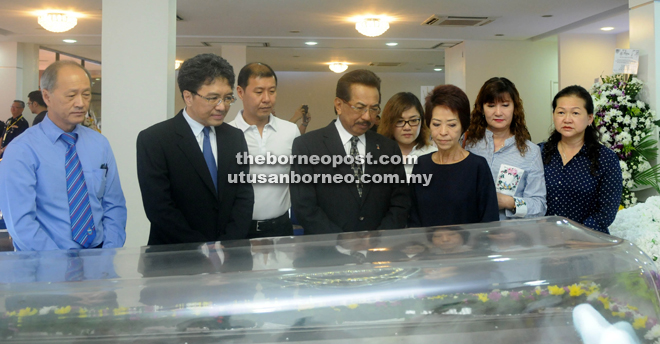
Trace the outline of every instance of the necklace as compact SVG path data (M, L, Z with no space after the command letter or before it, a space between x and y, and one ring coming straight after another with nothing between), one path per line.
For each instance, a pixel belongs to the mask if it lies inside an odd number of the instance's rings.
M566 160L566 157L564 151L566 150L563 147L563 145L561 145L561 141L559 142L558 143L558 150L560 153L563 159Z

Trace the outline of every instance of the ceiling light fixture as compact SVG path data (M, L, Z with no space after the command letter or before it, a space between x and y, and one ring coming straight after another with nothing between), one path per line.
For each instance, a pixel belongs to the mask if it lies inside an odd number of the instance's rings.
M387 46L396 46L399 44L395 42L389 42L391 43L386 43Z
M63 32L67 31L71 29L77 25L77 19L75 14L71 13L56 11L48 11L40 14L38 18L38 23L45 29L52 32Z
M601 28L600 29L600 30L605 31L610 31L614 30L614 27L603 27Z
M441 71L444 69L440 68L434 68L434 71Z
M339 62L334 62L329 64L329 69L334 72L337 73L341 73L345 71L348 67L348 65L347 63Z
M306 45L313 46L318 44L318 42L312 41L307 41L309 42L305 42Z
M175 60L175 70L179 69L179 68L184 61L180 60Z
M362 34L366 36L373 37L380 36L390 28L389 23L384 18L374 17L366 17L357 21L356 26L356 30Z
M78 41L74 39L64 39L63 42L68 43L75 43Z

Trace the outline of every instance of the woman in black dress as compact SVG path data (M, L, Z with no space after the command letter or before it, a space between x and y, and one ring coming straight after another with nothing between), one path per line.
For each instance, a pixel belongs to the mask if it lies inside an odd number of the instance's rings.
M496 190L488 163L483 157L470 153L461 147L460 138L469 125L470 115L469 100L463 91L452 85L442 85L437 87L426 97L425 112L425 120L431 131L431 136L438 148L437 152L420 157L412 172L412 176L423 174L432 176L429 185L419 183L411 184L412 207L409 222L409 227L420 227L498 221L499 215Z

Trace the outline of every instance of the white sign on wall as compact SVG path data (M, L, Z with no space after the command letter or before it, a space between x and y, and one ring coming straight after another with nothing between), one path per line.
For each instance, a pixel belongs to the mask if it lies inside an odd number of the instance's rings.
M614 74L638 74L639 58L639 50L635 49L616 49L615 53L613 71Z

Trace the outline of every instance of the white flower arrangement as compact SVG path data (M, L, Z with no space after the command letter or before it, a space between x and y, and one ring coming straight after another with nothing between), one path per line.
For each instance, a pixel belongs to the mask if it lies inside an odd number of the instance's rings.
M624 209L619 211L614 221L609 228L610 234L622 238L631 242L639 247L656 262L656 265L660 265L660 235L660 196L654 196L647 199L645 203L638 204L630 208Z
M649 162L657 157L657 141L652 138L655 126L660 125L660 121L654 122L654 113L647 104L636 98L643 86L642 81L634 77L618 74L613 76L601 77L601 82L593 85L591 92L594 103L594 121L598 130L601 134L602 143L614 151L620 159L623 179L623 189L621 206L627 208L636 204L637 200L632 189L641 185L650 185L660 192L660 164L652 167Z

